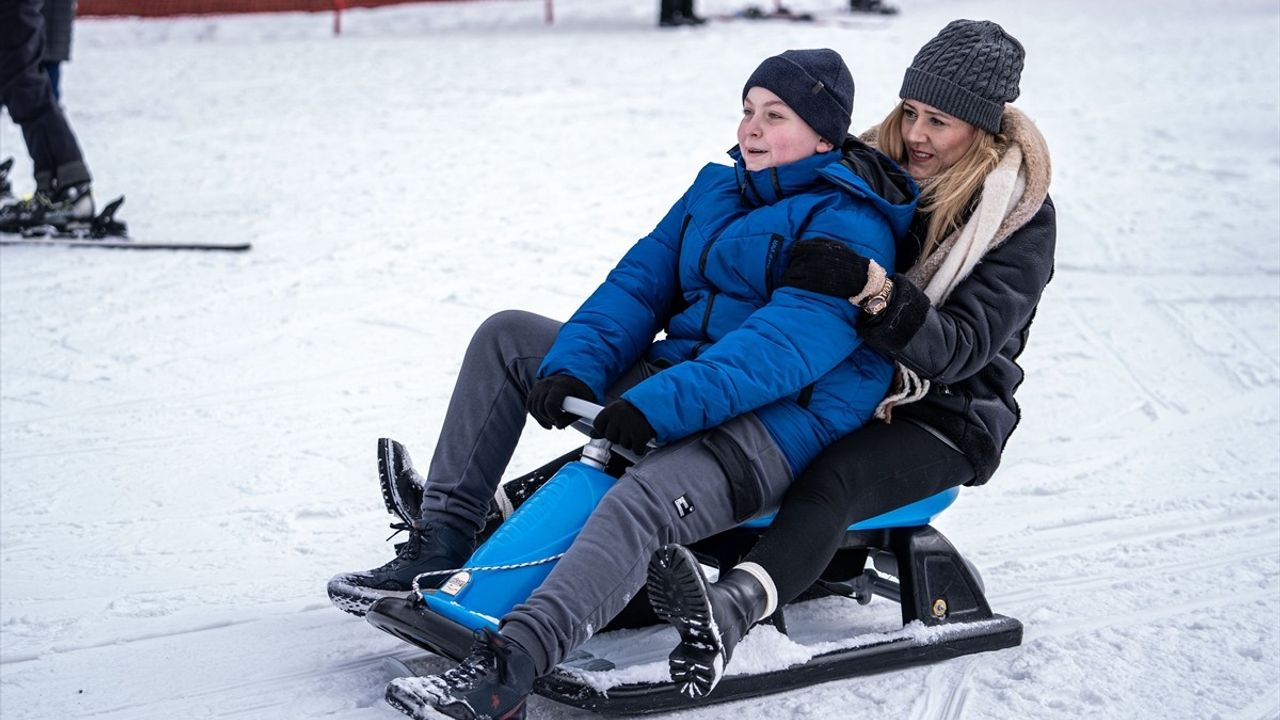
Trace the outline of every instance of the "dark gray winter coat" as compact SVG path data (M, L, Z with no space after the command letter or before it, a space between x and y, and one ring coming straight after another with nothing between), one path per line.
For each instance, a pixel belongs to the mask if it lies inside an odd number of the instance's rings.
M1008 438L1019 421L1020 411L1013 395L1025 376L1016 359L1023 350L1041 293L1052 275L1056 234L1055 209L1047 197L1038 213L998 247L988 253L967 278L963 280L941 308L932 306L927 296L902 275L894 275L895 287L889 307L878 316L860 315L859 332L867 344L912 369L932 384L924 399L893 408L893 421L912 418L941 432L960 448L975 469L974 485L985 483L995 471Z
M938 307L904 274L896 274L890 304L879 316L859 315L858 331L866 343L930 381L930 390L923 399L892 408L892 421L911 419L941 432L963 452L975 470L974 486L987 482L996 469L1006 443L1021 417L1014 395L1025 374L1016 361L1025 346L1035 311L1044 289L1053 274L1056 237L1055 207L1047 194L1049 157L1042 138L1024 115L1008 107L1004 124L1017 123L1019 127L1003 129L1017 140L1031 172L1023 202L1006 217L1008 235L984 255L968 276L964 277ZM919 225L915 225L897 252L903 268L920 249L902 246L921 234Z
M76 0L44 0L44 11L46 37L42 62L47 63L69 61L72 41L72 26L75 13Z

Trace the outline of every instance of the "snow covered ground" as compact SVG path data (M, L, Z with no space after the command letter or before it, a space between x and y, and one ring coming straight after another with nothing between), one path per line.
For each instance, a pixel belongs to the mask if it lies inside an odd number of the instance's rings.
M488 314L511 306L565 318L635 238L648 231L702 165L732 146L741 84L762 57L792 47L833 47L845 54L858 82L854 127L869 127L893 105L902 71L920 44L957 15L999 20L1029 49L1020 106L1036 119L1052 147L1059 230L1057 274L1043 301L1025 358L1024 419L992 484L969 492L935 524L983 571L993 607L1026 623L1025 644L1015 649L681 714L684 718L1239 718L1280 718L1280 10L1274 0L1081 0L1069 2L905 0L901 17L843 25L721 23L699 30L657 31L655 2L560 0L555 26L544 26L538 1L497 1L350 11L336 40L327 15L80 21L63 94L103 200L127 192L123 216L140 239L253 241L252 253L221 255L8 247L0 251L0 714L5 718L385 718L383 655L412 656L407 647L328 606L323 587L331 573L380 564L390 550L372 462L375 438L392 435L428 457L468 336ZM511 468L527 470L575 443L568 433L530 432ZM30 167L16 128L0 121L0 154L18 156L18 191L30 191ZM533 718L572 718L583 714L537 699ZM727 12L740 0L699 0L702 11ZM837 9L840 0L794 0L794 8Z

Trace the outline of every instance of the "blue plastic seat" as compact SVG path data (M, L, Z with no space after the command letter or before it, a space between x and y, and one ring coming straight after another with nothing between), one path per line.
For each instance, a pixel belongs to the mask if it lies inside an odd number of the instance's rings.
M847 530L872 530L903 527L914 527L927 525L938 515L955 501L959 494L959 488L951 488L934 495L851 525ZM755 528L765 528L771 524L777 512L746 521L740 527Z

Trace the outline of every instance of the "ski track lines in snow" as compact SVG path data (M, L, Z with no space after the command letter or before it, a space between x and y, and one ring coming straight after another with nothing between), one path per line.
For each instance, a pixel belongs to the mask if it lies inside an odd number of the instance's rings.
M381 702L380 686L371 681L380 677L383 656L411 656L399 642L367 633L368 627L350 617L334 617L328 606L312 611L223 623L217 626L143 637L108 640L94 646L55 651L67 670L56 680L57 690L81 698L75 717L116 718L149 717L205 717L258 718L303 716L311 689L339 686L348 693L349 707L366 707ZM243 657L228 656L218 659L225 667L205 667L206 660L188 650L208 642L242 649ZM288 647L304 657L280 667L254 662L254 655L277 652L272 641L290 641ZM32 673L43 674L33 663L5 663L5 687L20 686ZM133 648L131 667L116 667L104 674L100 666L123 648ZM320 628L335 641L330 647L308 647L298 640ZM128 677L137 675L154 680L147 693L136 693L129 688ZM37 711L32 717L55 717ZM244 672L236 672L236 664L242 664Z
M326 14L81 22L64 80L67 104L104 201L127 191L123 216L142 239L252 240L252 253L220 256L4 247L0 260L0 713L8 718L385 718L383 657L419 658L412 649L323 603L328 575L385 561L389 545L372 462L376 437L398 437L426 464L470 333L488 314L511 306L564 318L698 171L732 142L738 87L761 56L790 47L834 47L846 53L859 84L854 127L866 127L891 105L913 51L955 14L1000 20L1029 48L1020 104L1041 126L1052 150L1059 233L1056 269L1024 353L1023 420L991 485L967 491L936 524L982 572L994 610L1025 622L1024 645L1004 651L672 715L691 720L811 718L1276 718L1280 710L1280 393L1280 146L1280 13L1272 0L1236 0L1207 10L1200 0L1047 3L911 0L900 19L859 29L739 23L661 34L652 28L655 6L620 0L561 0L551 28L534 2L432 3L345 14L346 36L334 41ZM510 467L514 475L561 453L577 437L530 431ZM2 121L0 147L17 157L17 191L31 175L17 130ZM588 718L587 714L535 698L531 718ZM704 12L734 11L738 0L698 0ZM838 0L792 0L795 9L831 10ZM893 616L881 601L847 611ZM1221 112L1248 97L1251 112Z

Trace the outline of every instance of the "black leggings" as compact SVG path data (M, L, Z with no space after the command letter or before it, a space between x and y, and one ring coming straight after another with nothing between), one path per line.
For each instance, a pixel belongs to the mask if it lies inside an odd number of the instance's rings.
M776 583L779 604L790 602L817 580L837 551L847 526L966 483L974 477L974 470L961 453L919 425L900 419L890 424L874 421L836 442L819 455L787 492L775 521L744 560L761 565Z

